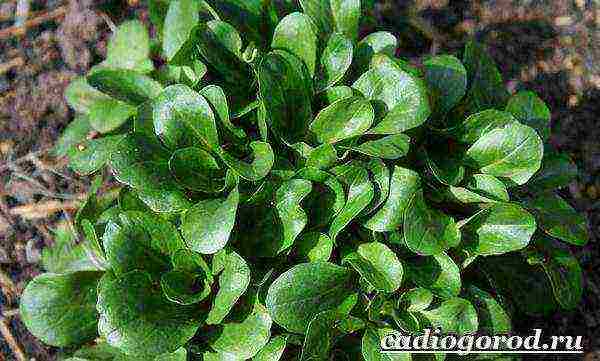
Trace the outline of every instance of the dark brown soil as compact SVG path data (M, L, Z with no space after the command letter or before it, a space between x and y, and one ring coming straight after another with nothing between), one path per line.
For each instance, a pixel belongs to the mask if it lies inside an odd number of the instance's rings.
M446 52L459 53L466 39L475 36L486 43L500 67L510 90L533 89L546 101L553 111L553 146L569 153L580 168L579 179L562 192L577 209L587 214L592 240L586 247L573 249L585 271L586 285L583 302L575 311L558 313L548 318L524 318L515 320L517 331L526 333L533 328L543 328L546 333L583 335L588 352L600 350L600 158L600 10L593 0L488 0L468 1L441 0L399 1L376 1L365 24L370 28L374 24L398 34L402 42L399 55L417 62L423 55ZM0 359L17 360L19 351L28 359L53 360L56 351L39 343L24 328L17 313L20 292L31 278L40 272L39 261L41 248L52 243L51 231L58 222L69 221L80 197L87 190L88 180L79 178L66 169L64 160L51 158L49 151L64 127L73 117L62 96L70 79L84 72L103 57L109 30L104 13L116 24L128 17L145 18L144 8L136 1L48 0L31 0L28 20L54 12L60 15L31 28L22 36L0 35L0 268L0 322L4 322L15 340L11 346L6 334L0 333ZM0 1L0 33L13 25L17 0ZM541 356L530 359L563 361L570 358ZM10 63L17 65L3 71L3 66Z
M110 34L109 27L103 17L105 10L115 14L114 21L135 15L136 9L123 5L112 9L107 1L52 1L30 0L30 20L52 14L59 14L37 27L30 28L24 36L10 35L0 39L0 64L8 64L16 60L23 64L0 72L0 265L1 269L0 322L6 323L17 344L10 345L6 334L0 334L0 355L5 355L8 360L18 359L19 350L27 359L54 360L55 351L34 339L23 326L16 312L20 294L27 282L40 272L40 249L52 243L52 231L58 223L68 221L82 196L87 190L89 180L78 177L66 168L64 159L54 159L50 154L51 147L73 116L63 97L64 90L73 78L85 72L104 57L107 38ZM0 31L11 28L14 21L14 11L17 1L8 0L0 4Z

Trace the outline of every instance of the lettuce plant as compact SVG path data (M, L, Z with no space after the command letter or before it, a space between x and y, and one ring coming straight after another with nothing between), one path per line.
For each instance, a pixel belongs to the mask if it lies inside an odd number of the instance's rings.
M510 333L512 316L575 308L582 294L582 270L567 246L587 243L586 222L555 192L576 177L576 169L566 156L545 145L550 132L550 111L541 99L528 90L509 95L495 65L479 43L468 42L461 60L452 55L432 56L417 67L397 57L397 39L388 31L359 36L361 4L358 0L301 0L298 8L257 0L240 1L150 0L150 18L159 35L151 40L145 27L137 21L125 22L115 32L108 47L107 59L71 84L65 96L77 115L56 146L57 155L69 155L71 168L83 175L101 174L107 168L122 187L116 192L97 194L102 177L96 177L88 199L76 215L74 231L58 230L56 244L42 253L46 272L29 283L20 302L22 319L32 333L46 343L64 348L69 360L368 360L411 360L411 355L381 355L378 338L393 328L416 333L428 327L440 327L444 333Z

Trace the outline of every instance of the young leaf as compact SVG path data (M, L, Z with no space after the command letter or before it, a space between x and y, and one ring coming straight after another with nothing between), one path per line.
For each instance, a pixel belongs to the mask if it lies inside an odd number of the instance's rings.
M462 163L461 154L451 153L451 149L450 145L444 144L439 144L424 152L426 165L429 173L437 181L444 185L451 186L455 186L461 183L464 177L466 171L464 166Z
M421 257L407 262L407 274L409 279L417 285L430 291L437 296L443 299L448 299L459 295L461 288L461 282L460 269L452 259L445 252L427 257Z
M190 305L201 301L208 297L211 292L211 287L213 280L212 274L205 262L199 254L187 249L181 249L172 254L172 261L174 269L162 275L161 280L161 286L166 297L171 301L183 305Z
M297 12L288 15L281 20L274 31L271 47L274 49L286 50L300 58L306 66L311 77L315 74L315 68L317 52L317 38L313 30L313 26L309 17L301 13Z
M273 338L257 353L253 359L255 361L279 361L283 354L287 343L287 336L278 336Z
M461 203L485 203L508 202L509 198L508 192L503 182L493 176L484 174L474 174L468 181L465 187L460 187L450 186L448 190L451 196Z
M109 221L102 239L107 259L113 272L118 276L137 269L145 271L152 275L158 275L170 269L169 258L176 250L185 248L185 244L174 226L167 221L143 212L130 211L119 214L119 219Z
M350 315L345 319L339 320L336 326L339 331L343 334L349 334L364 329L366 326L366 322L360 318Z
M283 228L283 233L281 243L276 253L280 253L286 250L292 246L296 238L302 231L307 223L307 216L300 205L302 201L312 190L312 185L310 181L299 179L292 179L282 184L277 190L275 197L277 212Z
M224 184L223 171L215 159L211 154L200 148L194 147L189 147L176 150L171 156L169 160L169 168L173 176L179 184L188 189L210 193L215 193L221 191Z
M207 318L206 323L212 325L221 323L231 310L238 300L246 291L250 282L250 270L245 260L235 252L227 250L222 250L213 257L213 274L219 273L214 269L215 263L215 258L220 258L224 267L219 277L219 290L213 301L212 307Z
M356 97L344 98L337 101L322 110L310 125L310 129L317 137L319 143L334 143L363 134L370 128L374 118L374 111L370 103L363 97L358 96Z
M202 255L186 248L187 249L180 249L173 253L171 257L171 261L174 269L186 271L192 273L204 273L209 282L212 282L213 278L211 269L206 263Z
M458 104L465 94L467 85L467 72L460 60L453 56L449 55L443 55L430 58L424 62L425 72L425 81L431 90L435 103L435 109L440 114L445 114Z
M502 77L495 64L493 59L489 56L482 45L474 41L469 41L465 47L463 62L468 74L469 89L467 93L466 104L468 114L470 114L492 108L500 109L504 107L509 96L508 92L504 86Z
M203 301L210 293L210 285L203 275L196 275L185 271L173 270L162 275L161 280L161 286L164 294L169 301L182 305L190 305Z
M403 279L403 267L396 254L385 245L377 242L372 242L359 245L357 251L350 254L344 258L344 262L349 264L378 291L388 293L394 293L400 286Z
M153 360L156 361L186 361L187 359L187 351L186 349L182 347L171 353L161 354L163 355L159 355Z
M436 209L431 208L426 204L421 191L414 193L404 212L404 239L407 246L411 251L420 255L436 255L458 245L461 239L461 234L453 218Z
M148 16L151 23L156 27L158 35L156 36L161 37L162 35L162 31L165 18L169 8L170 0L152 0L148 2Z
M125 274L118 278L111 273L104 274L98 286L98 299L97 308L100 315L98 330L101 336L105 337L108 343L128 354L144 356L154 356L175 351L193 337L199 326L200 322L197 310L169 302L154 286L148 273L136 270Z
M315 189L320 189L322 192L311 192L304 201L304 209L308 214L308 218L311 222L308 227L315 228L323 227L328 224L334 217L340 213L344 206L346 201L344 190L341 182L331 173L315 168L303 168L297 172L296 177L312 181Z
M559 305L568 310L573 309L581 302L583 291L583 272L578 261L567 248L558 246L551 240L542 238L540 244L546 260L542 262L542 266L550 282L554 296Z
M90 85L87 81L85 77L76 77L65 90L65 98L69 106L75 110L78 114L88 114L91 106L98 101L109 99L111 98Z
M179 84L167 87L153 102L153 113L154 127L156 134L169 149L176 149L195 144L199 144L206 150L216 152L220 148L214 115L210 105L205 98L187 86Z
M357 89L369 100L383 104L384 110L383 119L370 130L369 134L396 134L421 125L431 113L426 87L423 81L405 72L391 59L384 55L380 55L382 60L366 72L353 84L353 88Z
M213 20L206 24L208 28L217 39L221 45L232 53L237 56L241 56L243 43L240 35L236 29L228 23L223 21Z
M328 0L324 1L318 0L299 0L304 12L310 17L317 27L319 31L319 37L325 38L330 34L334 32L342 33L348 38L352 40L356 40L358 33L358 28L361 12L361 5L360 0Z
M373 198L374 194L374 188L369 179L366 169L356 166L340 166L340 168L334 169L333 172L342 182L346 184L348 190L347 195L347 202L341 211L336 215L331 224L329 232L329 236L334 242L338 234L355 218L367 207Z
M52 154L57 157L63 157L67 155L70 149L80 143L84 142L87 136L92 131L91 125L86 115L76 115L74 119L69 123L52 149Z
M322 91L335 85L342 80L352 63L353 53L353 46L352 42L341 34L332 34L329 38L326 46L320 59L320 64L316 76L315 84L317 90Z
M329 168L337 162L338 158L337 151L333 145L327 143L319 146L311 150L307 156L305 166L308 167L312 167L320 169L325 169Z
M472 303L478 312L479 328L480 332L491 335L502 334L508 334L512 330L510 317L498 302L488 293L472 285L467 288L467 297Z
M307 79L301 68L295 65L290 57L294 55L285 56L280 52L270 52L260 63L257 72L260 96L265 106L272 131L289 144L294 144L304 139L312 113Z
M96 139L86 140L79 144L69 149L68 153L69 161L69 165L76 173L83 175L89 175L99 170L104 167L111 157L112 153L116 151L120 142L126 137L122 135L114 135Z
M542 140L547 141L550 135L550 124L551 114L546 104L534 93L530 91L520 91L509 99L508 103L506 106L506 111L514 115L520 122L533 128L537 131Z
M232 156L225 152L221 153L221 158L225 164L241 177L250 181L258 181L265 177L269 172L273 166L274 162L274 153L269 143L259 141L250 142L250 147L253 151L253 159L251 163L247 163Z
M478 213L466 224L465 229L468 235L468 240L470 243L466 246L473 254L486 255L501 254L521 249L527 246L536 228L536 223L533 216L517 204L511 203L495 203L488 208L483 210Z
M325 104L329 105L333 103L338 100L349 97L352 97L355 93L353 89L349 87L344 85L334 86L330 88L324 90L321 96Z
M69 361L112 361L118 357L122 357L125 358L125 361L129 361L123 353L118 349L109 345L105 342L100 342L92 346L85 346L78 350L74 353L72 358L66 359Z
M328 261L332 253L334 245L330 238L327 235L316 232L312 232L301 235L296 241L298 254L306 258L309 262Z
M234 135L239 138L245 138L246 135L243 129L239 128L230 122L229 109L226 96L222 88L216 85L208 85L200 90L200 94L206 98L212 106L218 116L219 120L223 125L228 130Z
M106 259L104 251L100 245L100 242L96 234L95 228L89 220L85 219L81 222L81 227L84 237L83 241L77 246L80 247L85 251L86 258L89 260L88 262L93 265L95 269L100 270L105 270L109 268L108 263Z
M334 309L341 305L346 298L353 293L353 275L348 269L325 262L313 262L296 265L278 277L269 288L265 302L271 316L277 324L291 332L305 333L311 320L321 312Z
M117 129L121 126L131 117L137 113L136 108L123 102L110 98L96 102L90 107L90 111L88 115L90 123L94 129L101 133L107 133Z
M390 178L391 172L387 165L379 158L372 158L365 165L372 179L372 182L374 186L374 196L372 199L370 204L364 212L365 214L369 214L380 207L387 199L390 191Z
M398 300L398 307L405 310L409 312L413 312L426 310L430 306L433 301L433 294L429 289L419 287L411 289L403 293Z
M553 190L557 188L562 188L568 186L578 175L578 168L566 154L553 151L553 152L544 151L541 168L528 182L526 186L534 192L544 192Z
M300 361L323 360L328 359L334 342L334 338L335 324L338 319L338 313L334 310L329 310L318 313L309 323L303 345Z
M104 270L104 263L98 259L103 258L101 254L96 253L94 248L91 245L92 242L85 239L82 243L76 244L77 236L74 227L68 224L63 224L54 229L54 246L42 250L41 261L44 269L49 272L61 274L78 272L83 271L100 271Z
M581 246L585 245L588 240L587 222L584 216L578 213L565 201L559 196L553 193L544 193L524 201L524 206L533 212L536 218L538 225L544 232L553 237L574 245Z
M461 123L449 129L449 133L453 136L460 142L468 144L472 144L487 133L495 129L504 127L517 121L517 120L511 113L494 109L488 109L470 115Z
M267 39L271 39L273 31L274 22L268 11L268 6L263 2L259 0L205 0L213 8L220 18L226 19L240 31L247 39L247 41L251 41L258 45L265 47L269 45Z
M209 351L207 351L202 354L202 360L205 361L239 361L235 356L228 354L217 353Z
M547 315L556 310L557 306L554 300L552 288L541 267L528 264L522 255L515 253L506 255L493 257L486 257L480 264L485 274L494 288L500 294L507 295L517 306L520 311L530 315Z
M189 208L190 203L186 196L179 188L170 175L168 167L168 152L153 139L149 139L139 134L133 133L127 135L119 144L111 156L110 163L114 175L117 180L132 187L138 191L138 195L148 207L157 212L176 212Z
M75 215L74 224L76 230L83 231L82 226L85 220L96 223L101 223L100 220L102 213L106 211L114 200L115 195L98 196L98 192L103 183L103 174L98 174L93 179L87 196L83 203Z
M162 87L158 82L147 76L128 69L118 69L100 68L92 72L87 78L88 83L95 88L108 95L114 98L130 104L137 105L141 104L156 97L162 91Z
M97 314L95 309L96 299L96 286L103 273L97 272L77 272L63 275L47 273L38 276L29 283L22 294L20 304L20 314L23 322L31 333L44 342L50 345L61 347L80 344L95 339L97 331Z
M395 166L391 178L389 189L389 195L382 207L363 225L374 231L380 232L391 231L400 227L403 222L403 215L413 195L418 192L421 186L418 173L406 168Z
M487 197L493 198L504 201L509 201L509 195L504 184L499 180L493 176L488 175L484 174L473 174L471 178L467 181L467 188L473 191L476 191L480 194L482 194Z
M344 300L336 309L336 312L340 315L344 317L347 317L357 304L358 302L358 298L359 294L357 292L353 292L347 297Z
M398 42L395 36L389 32L384 31L380 31L366 35L357 45L354 57L355 63L354 68L360 73L365 72L368 68L374 55L379 54L384 54L393 57L395 56Z
M146 27L139 20L133 20L122 23L108 42L106 60L99 65L101 66L118 69L129 69L137 71L141 73L150 73L154 68L152 62L149 58L150 52L150 41Z
M543 147L541 139L532 128L518 123L511 123L502 128L497 128L486 133L473 144L466 152L466 161L474 167L479 169L482 173L509 179L515 183L520 185L524 184L539 170L543 154Z
M164 20L163 33L162 32L163 40L162 46L164 55L170 62L174 58L191 35L192 30L199 20L199 10L198 6L199 2L194 0L174 0L169 3L167 12Z
M198 60L192 60L192 66L181 66L181 79L180 81L192 87L196 87L208 72L208 68L202 61Z
M476 310L470 302L461 298L455 297L445 301L436 309L428 311L421 311L422 314L431 322L434 327L439 327L442 333L454 333L460 335L476 333L478 326L478 318Z
M374 157L385 159L392 159L392 160L400 158L404 156L408 153L410 145L410 137L404 134L396 134L392 135L386 136L376 140L366 141L359 145L351 148L360 153Z
M184 64L197 58L199 53L203 63L207 64L210 70L223 79L224 83L222 85L226 87L228 91L243 97L249 96L250 86L247 80L252 78L252 74L250 66L240 58L240 52L241 40L240 36L235 29L227 23L217 20L213 20L206 23L201 23L193 29L192 35L180 53L175 57L174 62L180 62Z
M224 248L229 240L230 234L234 226L239 199L239 192L236 185L230 192L226 199L212 199L202 200L186 212L182 219L181 231L190 249L203 254L213 254Z
M210 347L221 354L230 355L239 360L246 360L255 356L267 343L271 334L270 330L272 324L272 320L265 307L261 304L256 302L250 315L240 323L232 322L224 324L222 330L217 338L210 342Z

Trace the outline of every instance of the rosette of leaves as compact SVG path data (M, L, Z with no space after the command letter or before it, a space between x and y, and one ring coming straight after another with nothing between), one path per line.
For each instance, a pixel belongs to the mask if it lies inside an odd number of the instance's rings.
M587 240L585 221L555 192L577 176L570 159L544 145L549 133L550 110L535 94L525 91L509 95L493 62L478 43L468 43L461 60L453 55L434 56L415 66L397 57L397 39L386 31L358 37L362 9L359 0L324 1L302 0L297 8L261 1L150 1L150 17L158 35L152 48L145 28L135 21L120 25L109 44L108 58L70 86L66 97L78 115L57 144L57 154L69 154L71 168L83 175L109 171L121 186L117 193L98 194L101 176L75 219L75 229L57 233L57 244L43 254L47 272L29 283L21 301L22 318L32 333L50 345L82 348L72 354L73 360L184 360L188 357L209 360L410 360L411 354L387 355L379 353L379 337L393 330L417 333L428 327L440 327L444 333L505 333L511 330L510 316L575 307L581 295L582 271L567 246L582 246Z

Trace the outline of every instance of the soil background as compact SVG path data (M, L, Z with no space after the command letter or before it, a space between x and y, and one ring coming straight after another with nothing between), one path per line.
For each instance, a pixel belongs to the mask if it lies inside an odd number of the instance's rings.
M587 215L591 239L587 246L572 248L585 272L584 298L577 309L542 318L523 317L514 321L516 333L526 333L533 328L541 328L548 334L583 335L587 355L573 357L542 355L525 358L531 360L600 360L600 122L600 2L596 0L423 0L409 1L371 0L363 20L365 33L375 29L392 31L401 40L398 55L418 65L423 56L439 53L452 53L460 57L466 40L473 36L485 43L502 71L506 84L511 91L529 89L538 93L552 110L553 146L568 153L579 167L579 178L561 192L575 208ZM126 19L135 17L147 22L147 13L143 4L137 0L122 1L62 0L0 0L0 288L0 360L56 360L57 351L36 341L22 325L18 313L19 296L27 282L42 271L39 264L41 249L53 242L52 229L70 221L89 185L89 179L81 178L67 169L65 160L52 157L52 145L73 116L64 100L63 93L69 81L103 58L111 27Z

